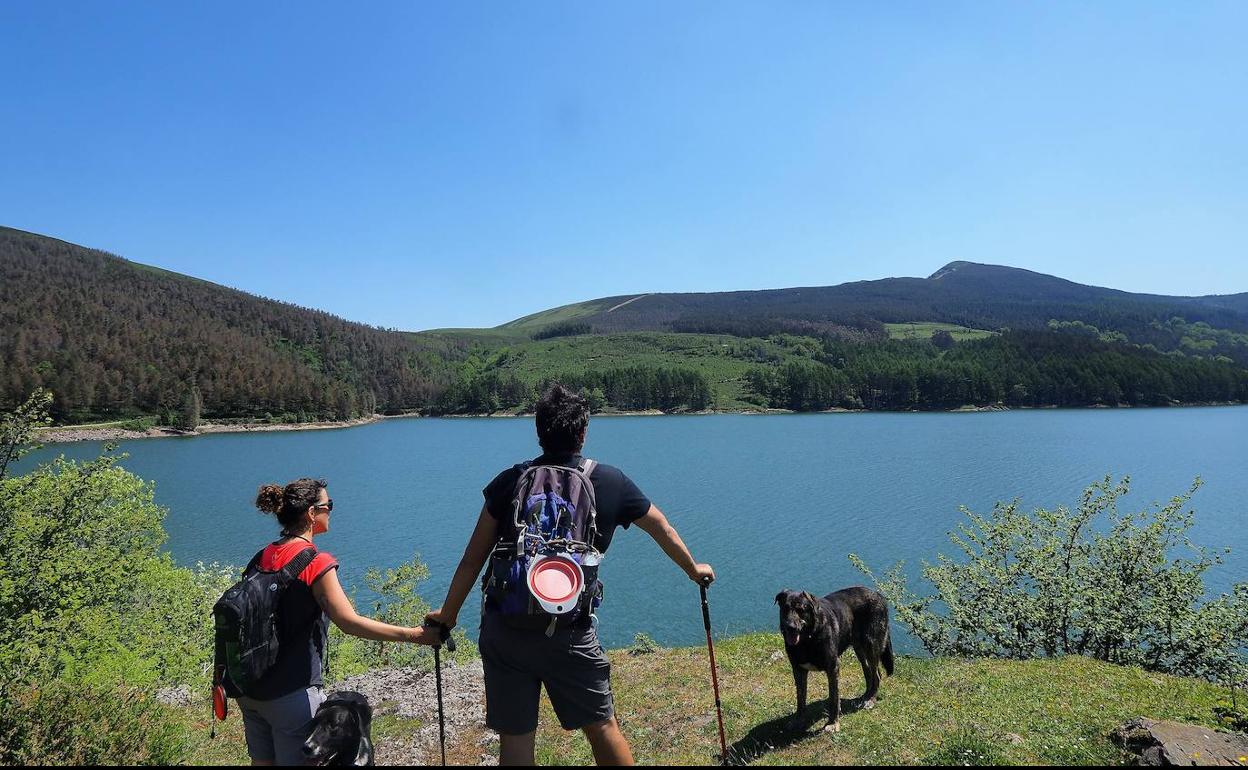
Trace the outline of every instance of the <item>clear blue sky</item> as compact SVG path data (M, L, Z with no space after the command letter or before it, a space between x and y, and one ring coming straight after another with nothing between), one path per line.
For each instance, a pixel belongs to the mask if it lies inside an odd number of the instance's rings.
M1248 292L1248 2L1167 2L433 3L19 2L0 2L0 223L114 251L132 259L375 324L408 329L492 325L550 306L607 295L821 285L897 275L926 275L953 259L1009 264L1127 290L1186 294Z

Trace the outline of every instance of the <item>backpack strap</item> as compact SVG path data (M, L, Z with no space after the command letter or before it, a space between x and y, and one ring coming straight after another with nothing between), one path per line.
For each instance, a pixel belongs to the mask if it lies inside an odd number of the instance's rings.
M262 549L256 553L246 566L242 572L244 577L258 569L265 549Z
M598 462L589 458L583 458L577 469L585 476L586 481L590 483L590 490L591 499L593 500L589 525L590 536L588 542L596 548L598 534L596 504L596 495L593 489L590 477Z
M317 549L313 546L309 546L301 551L281 568L281 572L290 580L297 580L299 576L312 562L318 554Z

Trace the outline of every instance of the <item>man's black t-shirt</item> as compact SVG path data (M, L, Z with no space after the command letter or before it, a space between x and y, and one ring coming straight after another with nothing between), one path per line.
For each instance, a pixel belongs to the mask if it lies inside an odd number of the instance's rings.
M597 510L598 538L594 546L603 554L607 551L616 527L626 528L649 511L652 503L623 472L613 466L597 463L589 476L594 488ZM500 473L483 489L487 510L499 523L498 537L503 540L514 539L513 502L516 484L525 469L532 465L557 465L575 468L583 458L578 454L563 453L555 455L545 454L528 463L514 466Z

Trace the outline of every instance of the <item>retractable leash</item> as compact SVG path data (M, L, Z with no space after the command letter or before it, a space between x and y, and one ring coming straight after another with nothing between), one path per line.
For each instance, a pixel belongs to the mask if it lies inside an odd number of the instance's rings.
M727 765L728 759L720 694L712 636L707 593L707 588L710 583L709 578L703 578L699 583L700 591L702 612L708 647L718 723L719 739L721 747L720 764Z
M449 652L454 653L456 649L456 644L448 626L440 623L432 623L431 625L440 631L441 641L433 646L435 661L435 678L438 708L439 728L439 734L442 765L446 766L446 744L444 711L440 656L440 650L443 642L445 643Z

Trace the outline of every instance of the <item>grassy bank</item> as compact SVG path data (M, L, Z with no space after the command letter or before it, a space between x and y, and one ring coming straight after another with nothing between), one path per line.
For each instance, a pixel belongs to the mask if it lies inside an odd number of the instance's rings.
M795 704L791 675L777 634L755 634L717 642L725 722L731 753L739 761L756 764L1120 764L1126 757L1108 740L1108 732L1134 716L1148 716L1216 726L1212 708L1230 697L1225 690L1201 681L1166 676L1079 658L1025 661L899 658L895 677L885 680L876 709L843 714L841 734L821 732L826 683L821 674L811 674L809 731L788 731L784 725ZM640 764L714 764L718 741L705 647L664 649L640 656L621 650L611 652L618 717ZM241 722L235 711L214 742L207 739L207 711L201 708L188 713L199 726L189 760L196 764L231 764L245 762ZM583 736L563 732L544 698L537 751L540 764L575 765L593 763ZM479 725L447 748L452 761L475 763L483 752L496 751ZM410 737L417 723L385 716L376 722L373 735L379 744ZM862 694L862 673L849 652L842 661L841 696L847 700Z
M1056 660L1017 661L901 658L894 677L885 680L876 709L843 715L841 734L822 734L822 699L807 711L813 725L809 733L786 731L783 725L795 705L791 674L778 635L756 634L717 642L725 723L732 755L754 764L1119 764L1125 756L1106 738L1109 731L1130 718L1141 715L1214 725L1212 707L1229 697L1226 691L1201 681L1170 677L1074 657ZM705 648L680 648L633 657L622 651L612 654L618 715L640 763L708 764L719 749ZM538 757L543 764L585 764L592 759L584 739L561 732L548 706L544 706ZM856 698L863 690L861 671L850 652L842 661L841 698ZM810 699L826 698L826 678L811 674Z

